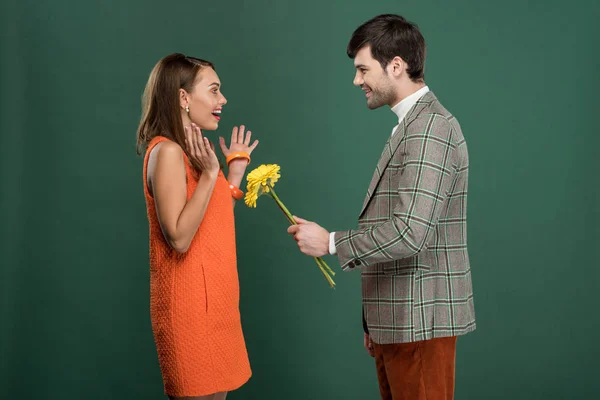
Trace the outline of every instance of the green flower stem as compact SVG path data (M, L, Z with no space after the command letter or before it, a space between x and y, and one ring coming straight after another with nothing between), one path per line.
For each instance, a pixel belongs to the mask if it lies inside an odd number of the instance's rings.
M319 261L317 257L314 257L315 260L319 266L319 267L326 279L329 283L332 288L336 287L335 286L335 283L332 278L331 276L326 269Z
M326 263L321 257L313 257L315 260L321 271L332 288L335 288L335 283L330 275L335 275L335 273ZM291 224L296 225L297 223L293 217L291 213L279 198L274 190L272 186L269 186L269 190L268 194L274 199L279 208L280 208Z
M335 283L331 277L324 268L319 262L317 258L315 256L315 261L316 261L319 268L325 277L329 284L331 288L335 288Z
M286 215L287 216L289 221L294 224L297 224L289 210L286 207L281 201L274 190L271 185L269 194L270 193L277 204L280 208ZM335 273L325 262L321 257L317 257L322 265L327 269L330 274L335 275Z
M332 277L332 275L336 275L335 274L323 260L319 257L315 257L315 259L320 266L321 269L326 276L326 278L330 284L330 285L333 289L335 287L335 283Z
M270 186L270 190L269 193L273 198L276 202L277 204L284 213L293 224L297 224L298 223L294 220L293 216L277 195L272 186Z
M289 216L277 201L276 202L276 203L278 207L284 214L287 220L293 225L295 225L296 224L292 217ZM272 195L271 197L274 199Z
M319 261L329 273L330 274L335 276L335 273L327 264L321 257L317 257Z

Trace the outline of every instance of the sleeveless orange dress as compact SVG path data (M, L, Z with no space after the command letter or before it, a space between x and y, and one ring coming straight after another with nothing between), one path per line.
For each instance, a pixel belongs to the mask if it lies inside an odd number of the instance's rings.
M166 394L172 396L199 396L234 390L243 385L252 376L241 325L239 309L239 288L236 255L234 217L231 194L227 180L220 171L204 217L186 254L176 253L164 239L156 213L155 203L147 188L147 166L150 153L157 144L168 139L158 136L151 141L146 151L143 170L144 188L150 231L150 310L152 327ZM187 157L184 152L187 181L187 200L191 198L197 184Z

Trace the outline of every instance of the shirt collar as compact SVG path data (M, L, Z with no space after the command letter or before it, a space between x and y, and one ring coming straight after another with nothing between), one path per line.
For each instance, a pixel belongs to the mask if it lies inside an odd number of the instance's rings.
M405 98L392 108L391 109L398 117L399 124L404 118L408 112L422 96L426 94L429 90L428 86L424 86L424 87Z

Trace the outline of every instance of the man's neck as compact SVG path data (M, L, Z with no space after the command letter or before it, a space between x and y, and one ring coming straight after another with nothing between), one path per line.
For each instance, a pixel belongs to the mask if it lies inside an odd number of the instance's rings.
M392 108L399 104L403 100L414 93L426 86L425 81L415 82L411 81L408 84L398 88L396 92L397 96L397 101L393 104L389 106Z

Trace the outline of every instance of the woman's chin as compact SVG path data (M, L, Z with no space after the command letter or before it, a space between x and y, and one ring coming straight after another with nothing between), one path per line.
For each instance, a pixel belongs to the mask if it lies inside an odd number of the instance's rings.
M212 123L196 124L202 131L213 131L217 130L218 126L218 122L211 122Z

